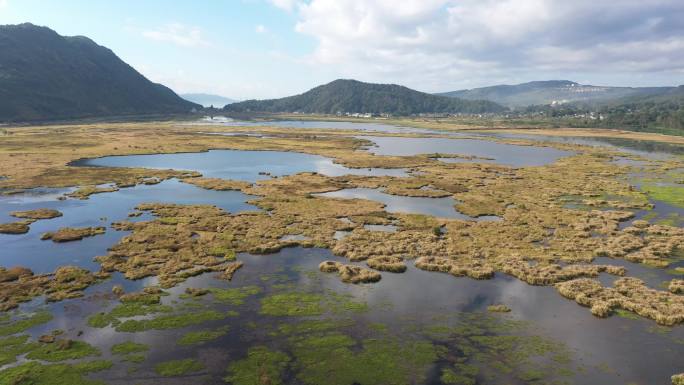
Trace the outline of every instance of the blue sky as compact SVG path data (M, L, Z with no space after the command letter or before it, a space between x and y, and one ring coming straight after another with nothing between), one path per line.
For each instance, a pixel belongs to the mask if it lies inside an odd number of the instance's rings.
M12 24L26 22L47 26L64 35L84 35L113 50L118 56L153 80L164 83L178 92L213 92L236 98L264 97L279 96L303 89L303 84L309 85L328 81L332 75L320 70L312 73L297 61L315 48L315 39L295 32L295 15L264 1L215 1L213 5L197 6L198 2L152 0L148 1L119 0L115 2L78 0L63 1L10 0L0 10L0 24Z
M109 48L153 81L161 82L179 92L210 92L238 99L279 97L301 92L320 84L342 77L374 82L397 83L428 92L436 92L498 84L550 79L568 79L587 84L639 86L684 84L684 3L680 0L655 0L647 2L632 0L596 1L524 0L358 0L219 0L208 2L145 0L92 1L80 0L43 1L33 0L0 0L0 25L27 22L50 27L63 35L84 35Z

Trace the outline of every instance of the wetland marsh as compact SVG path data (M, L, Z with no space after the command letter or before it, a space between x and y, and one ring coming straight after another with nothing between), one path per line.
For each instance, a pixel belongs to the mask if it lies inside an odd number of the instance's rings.
M684 369L684 288L683 159L677 147L584 140L555 140L547 136L459 132L377 124L286 121L274 123L224 122L208 125L182 122L10 128L0 139L0 223L26 225L25 234L0 234L0 384L53 384L56 372L63 384L338 384L342 385L419 384L665 384ZM90 236L58 243L42 237L47 233L70 235L78 228ZM45 208L61 214L30 218L18 213ZM262 135L215 135L243 132ZM41 149L31 148L40 137Z

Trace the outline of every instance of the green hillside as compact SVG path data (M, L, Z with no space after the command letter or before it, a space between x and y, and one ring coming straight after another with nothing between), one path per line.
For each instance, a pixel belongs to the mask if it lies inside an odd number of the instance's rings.
M327 114L346 113L366 113L402 115L408 115L424 113L489 113L506 111L504 107L490 101L473 101L433 95L413 90L403 86L390 84L377 84L365 83L354 80L346 80L340 79L327 84L316 87L302 94L279 99L263 100L252 100L226 105L225 110L229 112L294 112Z
M187 112L200 106L182 99L168 88L151 82L119 58L110 50L85 37L63 37L50 29L29 24L0 26L0 121L19 121L48 120L87 117L179 113Z

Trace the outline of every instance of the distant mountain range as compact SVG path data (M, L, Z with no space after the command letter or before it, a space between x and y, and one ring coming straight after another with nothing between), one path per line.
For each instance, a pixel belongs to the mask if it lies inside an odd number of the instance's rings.
M508 107L517 108L533 105L565 104L571 103L599 104L629 97L637 97L654 95L666 93L676 87L646 87L642 88L583 85L578 83L566 80L551 80L549 81L537 81L513 85L501 85L442 93L437 95L461 98L471 100L488 100Z
M112 51L83 36L67 37L61 36L49 28L36 26L28 24L0 26L0 121L21 121L67 119L71 118L132 115L184 113L201 106L181 98L168 88L150 81L116 56Z
M229 112L268 112L272 113L289 112L315 113L326 114L349 113L365 113L403 115L426 113L493 113L505 111L505 107L491 101L471 100L434 95L416 91L400 85L366 83L354 80L339 79L327 84L316 87L302 94L279 99L261 100L250 100L227 105L224 109Z
M180 94L181 97L187 100L201 105L205 107L210 107L221 108L228 104L237 102L237 100L232 99L218 95L202 93L187 93L183 94Z

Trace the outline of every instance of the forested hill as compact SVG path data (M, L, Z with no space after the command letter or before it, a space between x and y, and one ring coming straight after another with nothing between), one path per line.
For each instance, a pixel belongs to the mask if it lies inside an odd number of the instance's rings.
M0 121L18 121L49 120L88 117L179 113L188 112L200 106L182 99L167 87L150 81L115 55L112 51L83 36L69 37L61 36L51 29L28 24L0 26Z
M403 86L391 84L378 84L366 83L354 80L346 80L340 79L327 84L316 87L302 94L279 99L261 100L251 100L227 105L223 108L229 112L294 112L327 114L348 113L365 113L403 115L426 113L493 113L506 111L505 107L490 101L469 100L433 95L413 90Z
M547 81L536 81L512 85L500 85L448 92L439 95L472 100L489 100L510 107L517 108L536 105L580 103L591 104L599 104L631 96L646 96L670 91L674 87L618 87L585 85L566 80L549 80Z

